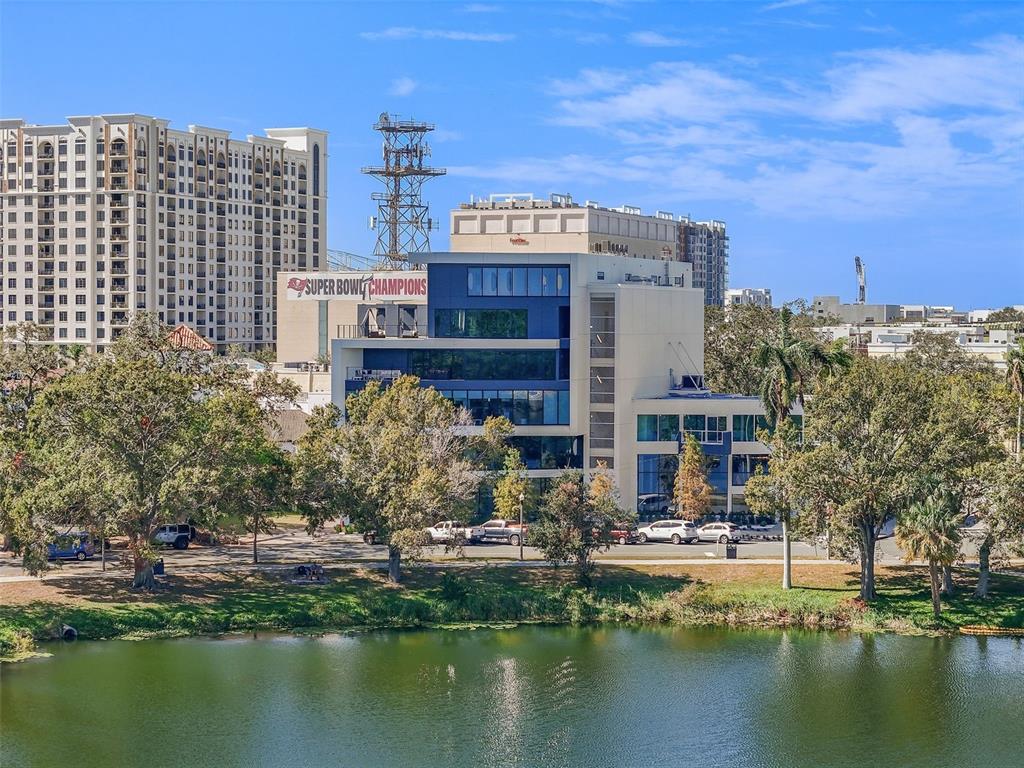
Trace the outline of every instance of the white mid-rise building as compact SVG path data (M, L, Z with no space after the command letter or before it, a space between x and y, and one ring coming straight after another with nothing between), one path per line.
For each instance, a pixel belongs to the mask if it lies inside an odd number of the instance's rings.
M171 129L167 120L134 114L70 117L65 125L29 125L21 120L0 120L0 144L3 166L0 177L1 325L32 321L51 329L54 342L103 350L139 311L154 312L167 324L191 326L220 349L235 343L251 350L274 345L276 322L275 275L281 269L298 272L326 267L327 133L309 128L266 129L266 136L250 136L244 141L232 139L227 131L193 125L186 131Z
M771 290L766 288L743 288L741 289L729 289L725 291L725 306L750 305L771 308L772 304Z

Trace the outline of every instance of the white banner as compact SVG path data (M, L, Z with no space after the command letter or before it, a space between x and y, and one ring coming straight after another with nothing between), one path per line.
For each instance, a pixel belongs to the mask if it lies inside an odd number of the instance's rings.
M384 271L380 272L342 272L292 273L284 276L287 281L286 299L320 301L329 300L374 301L425 301L427 294L427 273L423 271Z

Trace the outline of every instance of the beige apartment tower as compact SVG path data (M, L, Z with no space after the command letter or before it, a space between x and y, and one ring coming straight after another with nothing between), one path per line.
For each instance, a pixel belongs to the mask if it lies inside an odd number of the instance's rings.
M309 128L266 129L266 136L249 136L246 141L233 140L227 131L193 125L186 131L171 129L167 120L134 114L71 117L62 125L28 125L20 120L0 120L0 148L4 165L0 176L1 326L31 320L51 330L55 344L78 344L101 352L127 325L134 312L155 312L166 324L191 326L221 350L234 343L253 351L276 342L276 274L279 270L302 271L326 267L327 133Z

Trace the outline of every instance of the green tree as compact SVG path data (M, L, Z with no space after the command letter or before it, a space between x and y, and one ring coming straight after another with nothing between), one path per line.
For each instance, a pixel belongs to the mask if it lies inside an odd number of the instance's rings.
M968 352L958 344L952 332L932 332L917 329L911 336L911 347L906 355L906 359L916 365L939 375L967 374L991 369L991 364L986 360Z
M959 551L960 540L956 504L949 499L930 497L924 501L913 503L900 517L894 532L897 543L904 549L906 561L924 560L928 563L933 610L936 620L940 617L941 609L940 586L940 568L955 561Z
M787 454L783 476L785 498L803 515L819 519L839 548L850 545L857 549L860 566L860 597L865 600L875 600L874 560L876 543L883 528L922 494L923 483L932 467L929 461L932 451L930 427L935 387L935 378L903 360L859 358L846 374L820 389L808 406L805 448Z
M1010 306L1008 306L991 313L986 319L985 323L1017 323L1024 327L1024 312L1017 310Z
M388 578L393 582L400 581L402 558L415 558L426 543L424 529L443 518L461 519L467 517L467 503L478 487L480 467L466 458L479 440L467 434L469 415L433 389L421 387L418 378L404 375L385 388L375 381L346 400L347 422L339 426L329 423L330 413L320 413L309 427L312 434L300 441L297 459L300 488L317 477L309 464L326 472L319 482L333 482L335 486L328 496L307 492L301 506L311 526L329 514L347 513L362 532L372 532L377 540L388 545Z
M977 508L982 537L979 546L979 577L975 592L976 597L987 598L989 594L990 563L993 555L1008 551L1018 554L1024 553L1024 458L1019 455L1010 455L1002 461L989 465L985 480L985 492L982 501Z
M216 525L215 501L219 495L218 466L232 450L241 429L237 410L224 407L225 397L257 397L233 372L220 370L207 355L169 347L165 330L150 316L140 316L105 355L91 357L48 386L35 400L28 413L27 430L31 438L20 462L22 482L13 507L18 533L29 552L24 562L29 569L37 570L41 565L33 556L54 533L70 523L86 525L100 516L110 530L127 537L134 570L134 586L153 587L151 538L158 525L190 519Z
M674 482L674 499L677 516L687 520L695 521L707 514L711 506L711 497L713 490L707 479L707 468L704 453L700 445L693 435L687 434Z
M291 464L286 455L268 436L266 415L255 400L246 394L235 392L216 403L223 411L221 423L232 425L235 430L229 439L217 465L219 476L215 485L218 492L217 497L208 501L216 507L219 516L238 519L252 538L252 551L253 563L258 563L258 535L272 532L276 527L274 517L288 511L292 506Z
M761 372L760 397L768 423L776 430L788 419L795 403L804 404L814 377L829 378L850 366L852 358L841 342L827 347L819 342L798 336L793 329L793 312L787 307L783 307L779 314L777 327L769 340L762 341L754 348L753 361ZM783 509L780 514L783 532L783 589L789 589L792 583L791 568L791 540L790 535L791 509Z
M527 510L532 510L534 503L534 486L527 477L526 470L519 451L514 447L506 450L503 467L498 480L494 487L493 496L495 512L499 518L510 521L519 519L521 510L525 517Z
M1016 398L1016 427L1014 445L1014 451L1017 455L1021 454L1024 443L1024 395L1024 339L1020 339L1016 346L1007 350L1005 357L1007 365L1006 376L1007 386Z
M610 547L610 531L622 513L614 494L608 492L606 482L599 483L597 494L594 493L579 470L567 470L555 479L541 506L540 521L530 529L530 540L549 562L572 564L578 583L584 586L590 586L593 567L593 553Z

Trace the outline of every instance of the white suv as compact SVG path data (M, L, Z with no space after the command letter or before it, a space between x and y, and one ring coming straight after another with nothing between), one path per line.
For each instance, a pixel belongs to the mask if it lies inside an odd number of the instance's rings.
M658 521L638 528L637 533L638 542L643 543L650 541L669 541L674 544L692 543L698 540L698 533L694 524L689 521L671 519Z
M699 540L723 543L738 543L740 539L738 526L731 523L720 523L710 523L703 526L698 530Z
M160 526L153 537L154 543L168 545L173 545L174 549L182 550L187 549L190 541L194 538L195 534L192 526L185 524L172 524Z

